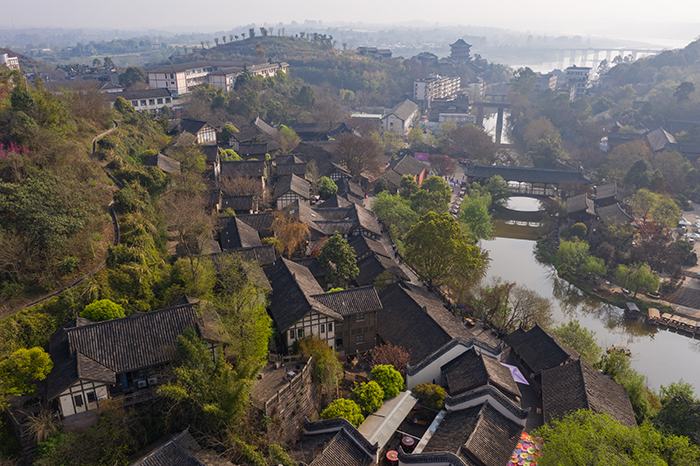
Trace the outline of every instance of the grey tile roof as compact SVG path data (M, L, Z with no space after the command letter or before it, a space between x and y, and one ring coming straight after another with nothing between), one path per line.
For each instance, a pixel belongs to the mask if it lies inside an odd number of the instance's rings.
M513 167L477 164L474 167L467 169L465 174L469 177L480 178L489 178L498 175L509 181L515 181L535 183L581 183L588 184L592 182L584 176L582 171L545 169L541 169L526 167Z
M390 254L389 253L381 242L370 239L363 235L356 235L347 239L349 246L353 248L357 257L364 257L367 253L372 252L385 257L390 258Z
M378 176L377 179L381 178L386 180L398 189L400 186L402 175L391 169L387 169L386 171Z
M634 219L628 214L623 210L619 203L616 203L611 205L603 207L597 207L596 212L602 221L606 223L631 223Z
M345 429L341 429L326 447L321 454L316 457L309 466L369 466L374 463L373 458L366 453L363 449L358 446L354 438L347 433Z
M326 200L317 206L318 209L331 208L344 208L349 207L352 203L346 199L336 194L333 195Z
M304 177L307 172L307 164L296 156L294 155L289 155L287 156L277 156L275 164L276 164L277 176L281 177L293 174Z
M595 187L595 200L598 201L609 198L614 198L617 196L618 192L616 183L611 183L602 185Z
M229 177L233 178L237 177L256 178L261 178L265 176L265 161L222 161L221 166L220 177Z
M650 132L646 135L648 143L651 148L653 152L656 152L665 150L667 145L676 143L674 136L667 132L667 131L660 127L655 130Z
M313 296L314 299L340 314L344 317L360 313L366 313L378 311L383 307L374 285L355 288L349 288L345 290L329 293L325 293Z
M271 266L266 268L265 272L272 286L272 293L270 303L270 312L277 325L278 329L283 332L290 328L296 322L310 312L315 311L333 318L339 321L343 319L340 314L316 300L311 296L323 294L323 290L308 269L302 265L293 262L281 257Z
M352 203L347 207L320 208L314 209L304 203L294 202L287 207L297 215L300 221L308 225L311 230L322 236L330 236L337 231L343 235L348 236L354 233L358 228L362 228L377 236L381 236L381 227L374 213L363 207Z
M420 174L428 166L413 157L409 155L407 155L390 163L387 170L391 169L400 175L407 175L416 176Z
M592 216L595 216L595 211L594 204L593 200L589 199L587 193L578 195L567 198L566 202L567 216L576 213L581 213L585 212Z
M378 293L384 307L378 315L377 330L383 340L401 346L411 351L410 365L415 365L456 337L468 339L473 337L463 324L461 320L448 311L437 297L420 287L406 283L399 282Z
M578 354L558 341L555 337L550 334L536 324L533 328L527 331L519 329L506 336L504 342L511 347L537 375L542 371L579 358Z
M222 250L227 250L253 247L262 245L258 232L252 227L242 220L237 216L218 217L218 226L219 238Z
M180 173L180 162L177 161L160 153L159 153L142 162L144 166L150 166L157 167L165 173L170 174L176 173Z
M394 115L401 120L406 121L414 117L418 113L419 109L418 105L410 100L406 99L395 106L387 113L390 115Z
M573 362L549 369L542 372L542 399L545 422L550 422L561 418L568 413L582 408L590 409L598 413L607 413L622 423L629 426L636 426L636 422L633 409L626 389L611 379L599 373L583 360L579 359Z
M270 265L275 262L276 256L273 245L271 244L264 245L242 248L231 250L234 252L241 254L245 260L257 262L259 264L263 267Z
M359 273L355 280L358 286L363 286L373 284L377 277L383 273L388 272L402 280L409 281L409 278L396 262L392 259L383 255L373 253L357 262Z
M489 356L484 355L472 348L443 366L441 370L447 382L449 395L454 396L480 386L487 385L493 385L503 392L511 396L520 396L520 392L509 369L501 365L499 361Z
M232 209L235 211L247 211L254 210L254 206L255 204L253 195L241 196L236 196L222 195L221 200L221 209L224 210L228 208Z
M249 214L237 215L236 217L253 228L262 236L272 236L272 224L274 221L274 216L269 213L257 213L255 214Z
M196 328L203 338L213 341L222 341L222 337L217 333L215 317L201 319L195 305L188 304L146 313L135 313L128 317L101 322L87 324L83 321L72 322L52 335L48 351L55 366L47 378L47 398L52 399L77 380L84 379L116 383L113 375L169 362L171 356L167 348L172 347L178 337L186 328Z
M445 452L455 454L467 465L478 464L482 466L502 466L508 463L510 457L523 431L523 427L502 415L487 402L457 411L448 412L423 450L424 454Z
M215 163L220 160L219 151L219 147L214 145L199 145L198 148L205 156L207 163Z
M309 199L310 195L310 186L308 182L294 174L280 178L275 187L273 198L276 199L291 191L304 199Z
M194 453L200 451L201 447L198 444L191 436L187 430L186 430L163 445L157 448L141 459L132 464L132 466L206 466L206 464L199 461L194 455Z
M191 134L196 134L202 129L206 126L211 126L205 121L200 121L198 120L184 118L180 120L178 127L181 132L187 132Z

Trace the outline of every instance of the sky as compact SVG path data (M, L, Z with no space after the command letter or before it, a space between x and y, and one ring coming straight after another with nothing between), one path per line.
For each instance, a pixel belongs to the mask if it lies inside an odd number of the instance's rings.
M33 0L29 2L19 2L15 0L0 0L0 28L57 27L67 28L152 29L202 31L228 30L253 23L258 25L321 20L324 24L338 22L389 23L423 21L428 25L441 24L488 26L543 33L559 33L565 35L592 34L618 37L622 35L649 36L676 36L688 43L700 33L700 0L667 0L661 4L651 0L639 0L631 2L600 0L490 0L481 2L460 0L417 1L413 0L355 0L351 2L335 2L312 0L217 1L147 0L88 1L84 0Z

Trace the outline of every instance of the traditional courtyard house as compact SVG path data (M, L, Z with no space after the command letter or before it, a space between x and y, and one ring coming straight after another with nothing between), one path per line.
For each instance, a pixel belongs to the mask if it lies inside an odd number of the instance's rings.
M355 252L358 262L363 259L369 256L373 253L384 257L391 258L391 256L383 244L379 241L374 240L362 235L354 236L348 239L349 246L352 247Z
M351 206L353 204L349 200L341 196L336 193L324 201L317 205L317 209L340 208L346 208Z
M357 286L374 285L380 290L383 290L395 283L403 281L407 282L411 280L394 260L381 254L371 252L362 259L357 262L359 272L354 282Z
M233 466L233 464L226 460L221 458L216 452L203 449L189 433L189 428L184 431L176 435L164 444L151 451L130 466Z
M184 133L188 133L196 137L195 143L202 145L216 145L217 141L216 136L216 129L208 123L204 121L183 118L177 123L172 131L180 134Z
M382 130L394 132L397 136L404 137L406 136L413 126L414 121L418 118L420 113L418 105L407 99L398 104L390 110L382 117L381 122Z
M626 389L611 379L598 372L582 359L545 370L541 373L542 389L542 400L544 419L547 423L562 419L565 415L580 409L590 409L597 413L607 413L623 424L632 427L637 425L633 409Z
M509 368L502 365L498 359L478 351L473 347L441 367L442 377L442 382L445 386L450 396L454 397L479 387L488 386L493 386L511 399L519 401L520 392Z
M278 130L265 122L257 116L252 122L247 125L240 127L238 133L234 133L226 143L233 148L233 150L243 157L252 157L260 159L264 159L267 153L273 154L279 151L280 146L278 140Z
M624 211L619 203L615 203L604 207L596 207L596 213L600 222L604 224L625 223L630 223L634 221L633 217L628 214Z
M251 187L252 192L243 192L238 194L243 195L251 195L261 197L265 187L267 178L266 161L222 161L219 178L222 181L227 178L233 181L240 179L249 179L255 181L255 187Z
M244 222L237 216L218 217L218 233L222 251L229 251L244 248L262 246L258 233L255 229Z
M206 170L212 170L215 176L215 180L220 174L221 164L221 157L220 148L215 145L199 145L199 150L204 154L205 158Z
M313 423L307 422L304 427L305 435L291 447L290 456L297 462L311 466L371 466L379 463L380 448L377 442L371 443L349 422L342 418L318 421Z
M357 287L344 290L316 295L313 298L340 314L344 318L336 327L336 349L341 356L349 355L370 350L375 347L376 323L377 316L382 308L382 304L376 290L373 286Z
M273 197L278 210L296 202L303 203L308 203L310 198L310 186L307 181L293 174L284 177L277 181Z
M229 209L233 210L236 215L247 214L252 214L258 210L259 203L258 196L250 195L222 195L217 207L220 212Z
M655 153L661 152L669 150L673 150L673 147L677 142L673 136L661 127L647 133L646 136L647 143L651 150Z
M342 178L336 182L338 189L336 194L344 198L353 203L363 206L366 196L364 191L360 185L354 182L347 178Z
M255 246L240 248L233 251L240 254L245 260L257 263L262 267L266 267L273 264L277 258L272 244L266 244L268 245Z
M281 156L277 156L275 160L276 173L278 178L280 178L294 174L302 178L305 178L308 170L306 163L298 157L294 155L283 155Z
M64 418L88 411L96 412L100 401L109 398L120 398L127 405L153 398L156 390L164 381L164 368L171 360L170 349L185 329L192 328L208 343L214 355L216 345L225 342L218 330L218 317L207 315L203 320L194 304L186 304L147 313L135 313L128 317L101 322L94 322L78 317L50 336L49 351L54 366L46 381L45 398L56 407Z
M407 155L399 159L392 161L383 173L377 177L377 179L384 178L391 186L393 191L397 191L400 187L401 179L403 175L408 175L413 177L420 186L426 177L427 170L427 166L413 157Z
M272 287L269 310L281 337L284 349L290 352L295 342L307 336L316 336L327 342L330 348L335 348L336 342L336 326L343 321L343 316L317 300L312 296L324 294L324 291L307 268L282 257L271 266L264 270Z
M157 168L167 174L180 174L180 162L177 161L160 153L159 153L142 162L144 166L152 166Z
M572 223L580 222L585 223L595 219L596 217L595 208L593 200L588 197L588 194L584 193L574 196L568 197L566 200L567 220Z
M596 208L608 206L622 201L621 197L618 191L616 183L604 184L606 185L596 186L593 187L594 191L594 195L593 197Z
M275 218L270 212L265 212L263 213L256 213L248 215L237 215L236 217L250 226L258 232L260 238L273 237L274 233L272 227Z
M512 353L516 356L523 367L531 373L525 375L530 382L535 382L539 385L540 376L543 371L577 360L579 356L576 352L562 344L553 336L536 324L532 329L526 331L521 328L507 335L503 340L511 349Z
M133 106L136 111L147 111L151 113L160 113L163 107L173 108L174 104L171 93L166 89L146 89L144 90L135 90L119 92L107 93L107 100L113 109L114 103L118 97L122 97Z

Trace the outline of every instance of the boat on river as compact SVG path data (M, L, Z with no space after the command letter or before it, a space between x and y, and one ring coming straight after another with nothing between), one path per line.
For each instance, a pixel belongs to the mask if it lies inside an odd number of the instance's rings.
M639 309L635 303L631 302L626 302L625 305L624 312L624 316L629 319L637 319L641 314L641 313Z
M649 308L648 310L647 323L651 325L659 325L660 319L661 318L659 309L654 308Z
M613 344L605 350L609 354L615 352L619 352L627 356L631 356L631 351L627 346L620 344Z
M664 326L668 326L670 322L672 315L673 314L667 313L663 313L659 321L659 325Z

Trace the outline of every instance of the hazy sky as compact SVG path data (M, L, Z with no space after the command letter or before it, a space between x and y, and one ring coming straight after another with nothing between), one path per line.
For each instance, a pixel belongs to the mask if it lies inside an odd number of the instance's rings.
M629 30L638 30L640 35L656 33L657 23L700 23L700 0L668 0L663 2L644 0L630 2L603 0L491 0L482 1L448 0L429 1L403 0L359 0L342 2L310 0L289 0L235 1L131 0L96 1L76 0L35 0L23 2L15 0L0 0L0 28L53 27L92 27L116 29L146 28L161 29L186 28L193 30L226 30L251 23L276 25L279 21L288 23L294 20L300 23L307 19L334 22L394 23L420 20L435 23L503 27L524 31L580 34L589 32L616 37ZM700 34L700 25L692 38Z

